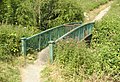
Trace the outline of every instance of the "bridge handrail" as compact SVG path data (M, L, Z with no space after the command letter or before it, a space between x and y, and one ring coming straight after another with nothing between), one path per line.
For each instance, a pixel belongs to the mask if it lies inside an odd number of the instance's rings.
M80 28L84 27L82 26L91 25L89 24L93 25L95 23L93 22L88 22L90 23L86 23L73 29L62 36L56 40L55 39L55 43L59 41L60 40L64 39L65 37L69 35L73 32L79 29Z
M46 30L39 33L27 38L28 39L30 39L37 36L47 32L50 31L54 30L55 29L59 28L64 25L59 25L61 26L57 26Z
M68 25L71 24L82 24L82 22L70 22L72 23L68 23L57 26L46 30L39 33L27 38L27 40L32 38L33 37L40 35L47 32L61 27L62 26Z
M63 35L74 28L74 26L75 26L76 27L81 25L83 23L81 22L71 22L73 23L68 23L58 26L51 28L47 30L41 32L30 37L25 38L27 37L25 37L21 39L22 41L22 54L26 54L25 55L27 54L27 50L31 48L35 50L38 49L40 50L46 47L47 45L48 47L48 42L52 40L55 40ZM73 26L65 26L67 25L73 25ZM74 24L79 24L77 25Z

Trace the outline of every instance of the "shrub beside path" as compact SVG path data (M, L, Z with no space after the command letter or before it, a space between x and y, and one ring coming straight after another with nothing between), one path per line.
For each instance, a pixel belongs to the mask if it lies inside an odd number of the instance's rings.
M21 75L22 81L23 82L45 82L41 79L43 78L40 78L40 73L44 68L46 63L48 63L49 57L49 47L47 47L44 49L40 52L39 51L37 59L33 64L29 64L22 68L20 68ZM109 10L111 6L109 5L113 2L109 2L111 3L108 3L104 5L99 7L99 8L92 11L90 11L89 16L93 14L91 13L95 13L98 14L95 18L95 14L94 17L93 15L91 19L90 17L88 21L87 18L88 20L88 16L86 16L85 22L91 21L91 20L95 21L99 21L101 18L102 20L102 18ZM101 11L101 12L98 10L104 7L105 6L104 10ZM95 20L92 19L93 17L94 19Z

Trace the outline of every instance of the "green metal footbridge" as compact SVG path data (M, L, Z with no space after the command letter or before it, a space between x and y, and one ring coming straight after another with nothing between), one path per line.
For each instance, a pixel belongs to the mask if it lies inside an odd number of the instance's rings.
M58 26L44 31L30 37L26 38L25 37L21 39L22 43L22 53L23 55L27 55L29 50L41 50L47 47L48 45L50 49L50 61L53 62L53 50L54 46L53 45L59 41L65 39L71 38L77 41L81 41L89 37L90 35L91 37L93 26L94 28L94 22L90 22L90 23L83 24L80 22L71 22L73 23L69 23Z

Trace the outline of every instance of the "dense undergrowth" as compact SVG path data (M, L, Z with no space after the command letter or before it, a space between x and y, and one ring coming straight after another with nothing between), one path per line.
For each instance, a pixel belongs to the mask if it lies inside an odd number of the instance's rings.
M54 58L54 63L52 65L48 65L48 67L43 70L43 78L45 75L45 77L47 76L48 77L46 81L57 82L79 82L84 81L84 78L89 78L85 75L90 75L94 72L94 68L96 67L93 67L95 62L95 55L93 55L92 51L88 48L87 47L85 43L83 42L77 42L71 39L68 39L68 41L62 41L58 43L54 51L55 51L54 56L55 60Z
M120 18L120 1L118 0L116 0L114 4L112 6L111 10L109 11L107 16L105 16L105 18L100 22L96 23L95 30L94 28L93 35L94 35L93 38L92 45L93 49L97 50L98 57L101 56L101 61L102 69L101 67L102 71L103 71L109 74L111 75L109 76L115 77L113 78L118 80L115 80L115 82L120 81L120 65L119 67L120 63L120 22L119 24Z
M1 11L0 18L0 22L3 23L19 25L20 24L24 26L35 26L40 27L41 30L44 30L60 24L76 21L83 21L83 15L81 7L79 6L79 2L71 0L21 0L23 1L15 0L3 0L0 4L0 10L1 8L0 13Z
M118 0L116 0L112 6L112 7L108 14L104 17L102 21L96 23L95 26L93 33L93 36L91 46L90 48L87 48L85 44L80 42L76 42L72 40L60 42L61 43L57 44L55 51L54 63L52 65L48 65L43 72L43 77L48 77L46 81L50 82L119 82L120 80L120 22L119 24L120 18L120 1Z
M33 27L25 27L23 28L22 26L6 25L1 25L0 28L0 82L21 82L20 79L20 75L18 67L23 65L24 63L24 58L19 56L21 56L21 37L27 37L32 35L38 32L38 29L37 29Z
M95 8L100 7L98 6L106 3L110 0L73 0L75 1L71 0L21 0L23 1L15 0L2 0L2 2L0 2L0 23L5 23L9 24L20 25L20 24L24 26L33 26L38 27L42 30L44 30L51 27L56 26L61 24L70 22L83 21L83 12L85 11L89 11L94 9Z
M6 25L1 25L0 28L0 60L3 61L12 61L12 56L13 58L16 57L20 56L21 52L20 54L21 50L21 37L27 37L32 35L38 32L38 30L33 27L25 27L23 28L22 26L18 26Z

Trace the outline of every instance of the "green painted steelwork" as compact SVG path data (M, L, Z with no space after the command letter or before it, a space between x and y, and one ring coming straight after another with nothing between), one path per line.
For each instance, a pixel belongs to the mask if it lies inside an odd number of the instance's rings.
M91 35L92 31L93 26L94 28L94 22L92 22L85 24L81 25L81 23L80 23L72 22L74 23L70 23L64 24L60 26L55 27L42 32L27 38L23 38L21 39L22 43L22 53L25 57L26 55L28 50L33 49L31 50L35 50L39 49L40 50L48 46L49 43L50 53L50 60L51 64L53 61L54 45L54 44L61 40L71 38L77 41L81 41L85 39L86 38Z
M50 47L50 58L51 56L50 61L52 64L53 60L53 52L54 54L53 42L56 43L61 40L71 38L77 41L81 41L88 37L92 34L92 29L94 26L94 22L89 23L85 24L84 24L73 29L68 32L56 40L48 43L51 43L48 45L50 45L49 49Z
M22 44L22 54L25 56L27 52L25 51L27 51L26 48L27 50L26 45L26 38L24 37L25 38L21 38Z
M84 24L73 29L62 36L56 40L55 39L55 43L63 39L71 38L77 41L79 41L83 39L89 35L91 35L93 26L94 26L94 22L92 22L90 23Z
M28 50L40 50L48 46L48 42L50 41L54 41L61 37L62 36L66 33L75 28L81 25L81 22L76 22L78 23L75 22L71 22L73 23L69 23L58 26L53 28L49 29L37 34L27 38L23 38L22 41L22 54L26 55Z
M54 50L53 50L55 42L53 41L49 41L48 44L49 42L49 46L50 52L49 50L50 56L50 63L54 62L53 61L53 55L54 51L53 53Z

